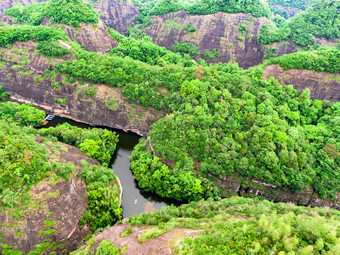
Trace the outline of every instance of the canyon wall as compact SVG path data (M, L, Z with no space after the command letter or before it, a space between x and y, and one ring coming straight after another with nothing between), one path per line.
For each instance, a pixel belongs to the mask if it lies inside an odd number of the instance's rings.
M135 103L127 102L121 93L123 88L115 88L100 84L93 85L85 82L80 82L66 75L62 75L55 72L49 59L42 56L35 51L36 46L34 42L22 43L15 42L11 49L3 49L0 53L0 84L3 85L5 92L9 94L12 100L22 103L32 104L46 111L47 113L69 118L92 125L105 126L133 132L142 135L146 135L153 123L164 116L166 112L143 107ZM72 55L63 58L62 60L73 59Z
M311 99L328 100L335 102L340 100L340 74L335 74L323 72L319 72L310 70L299 70L295 69L285 70L278 65L270 65L265 68L265 72L264 77L266 78L273 77L280 82L288 85L292 85L300 92L308 88L311 93Z
M176 41L181 42L190 43L200 48L200 58L204 58L204 51L214 49L218 50L220 54L219 58L213 61L214 63L223 62L237 62L244 69L262 62L264 53L259 44L257 37L263 25L270 23L266 18L255 18L248 14L238 13L240 14L229 14L220 12L215 14L205 15L189 15L184 11L179 11L174 13L170 13L163 16L152 16L153 24L145 28L146 35L151 37L152 41L158 45L163 46L170 50ZM197 30L194 32L188 32L183 29L188 24L195 26ZM246 25L247 31L242 33L239 29L240 24Z

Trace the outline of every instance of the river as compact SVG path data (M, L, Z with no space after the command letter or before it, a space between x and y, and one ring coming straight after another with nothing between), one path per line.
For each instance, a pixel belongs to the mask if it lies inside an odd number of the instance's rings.
M171 204L179 204L174 201L160 197L152 193L144 191L138 188L137 182L135 179L129 166L130 162L130 158L134 147L138 142L141 137L133 133L129 132L128 133L118 130L105 127L98 127L101 128L105 128L119 134L119 142L111 161L113 171L117 175L121 182L123 189L122 203L123 213L123 218L127 218L133 216L146 212L156 210ZM89 128L91 126L68 119L67 118L55 117L53 120L48 122L44 127L53 127L66 122L74 126L77 126L83 128Z

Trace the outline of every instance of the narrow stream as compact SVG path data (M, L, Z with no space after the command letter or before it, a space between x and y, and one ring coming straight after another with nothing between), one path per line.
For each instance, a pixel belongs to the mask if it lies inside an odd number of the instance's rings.
M140 138L140 136L130 132L126 133L122 131L105 127L100 127L116 132L119 136L119 142L116 151L111 160L113 170L120 180L123 187L122 205L123 211L123 218L126 218L130 216L134 216L146 212L156 210L168 205L174 204L178 204L178 202L160 197L152 193L144 191L138 188L137 182L134 178L129 166L130 162L130 157L135 146ZM66 122L74 126L85 128L92 127L66 118L56 117L53 120L48 122L44 127L46 128L53 127Z

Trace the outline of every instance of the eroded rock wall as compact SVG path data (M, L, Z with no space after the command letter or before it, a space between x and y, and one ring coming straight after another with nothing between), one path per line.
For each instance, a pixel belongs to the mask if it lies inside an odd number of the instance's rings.
M131 0L121 1L123 0L97 0L95 4L91 5L96 9L100 16L100 18L106 26L113 28L123 34L127 34L126 33L128 29L135 21L135 16L139 14L139 8L132 3ZM88 2L94 2L91 0L85 0Z
M63 28L66 34L71 40L76 41L83 46L85 50L105 54L109 53L111 49L118 46L118 42L112 40L112 39L108 32L108 28L103 23L100 19L98 24L94 25L90 23L90 24L81 23L81 28L77 29L73 27L60 24L54 25L55 26ZM50 25L50 19L47 17L45 17L41 25Z
M265 72L264 77L266 78L273 77L280 82L288 85L292 85L300 92L308 88L310 90L312 99L327 100L331 101L336 102L340 100L340 74L335 74L323 72L319 72L308 70L299 70L295 69L285 70L278 65L270 65L265 68Z
M121 93L123 88L115 88L100 84L93 85L85 82L73 81L68 76L59 74L54 71L50 60L42 56L35 51L36 46L34 42L22 43L15 42L12 49L3 49L0 54L0 63L5 63L0 65L0 84L2 84L6 93L10 94L11 99L22 103L33 104L49 113L83 122L92 125L105 126L134 132L140 135L146 135L153 123L164 116L165 112L143 107L137 104L131 102L127 102ZM68 56L63 59L72 59L72 56Z
M153 42L158 45L163 46L170 50L176 41L190 43L200 48L200 57L204 58L203 52L209 49L217 49L221 56L213 62L237 62L244 69L262 62L263 58L263 53L260 49L257 37L261 29L264 24L270 24L266 18L254 18L249 14L229 14L220 12L215 14L205 15L189 15L184 11L179 11L174 13L170 13L163 16L152 16L153 24L145 28L146 35L151 37ZM194 32L187 32L183 29L189 23L198 29ZM247 26L247 31L242 34L238 27L241 23Z

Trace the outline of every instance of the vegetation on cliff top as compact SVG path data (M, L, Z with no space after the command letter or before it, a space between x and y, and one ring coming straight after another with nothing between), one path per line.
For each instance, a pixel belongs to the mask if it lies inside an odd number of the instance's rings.
M108 29L110 36L111 34L112 39L118 41L119 45L110 51L110 55L120 57L129 57L135 60L141 61L150 65L156 65L163 66L167 64L181 64L185 66L192 66L196 63L192 61L191 56L195 57L199 54L198 47L191 45L193 47L198 49L193 52L181 49L174 49L173 48L174 52L168 50L164 47L161 47L152 43L150 37L145 36L141 39L139 38L127 37L123 35L111 28ZM175 54L178 52L180 54Z
M105 129L93 128L85 129L73 126L67 123L64 123L56 127L42 128L37 131L39 135L45 136L50 138L55 137L60 141L76 147L78 148L87 155L97 160L102 164L108 165L115 150L118 142L118 135L114 132Z
M134 217L130 217L128 223L134 226L150 226L136 239L145 246L150 245L147 241L170 231L176 232L178 228L204 230L199 236L189 237L180 235L182 241L171 246L174 254L262 254L299 254L303 255L310 254L338 254L340 237L339 232L340 215L338 211L322 208L311 208L296 206L292 204L274 203L264 200L234 197L218 201L208 200L188 204L177 207L173 206L167 207L155 212L145 213ZM119 254L123 254L122 250L118 251L108 240L112 240L113 236L107 236L104 231L100 236L109 239L99 245L95 238L88 239L87 244L71 254L86 255L93 249L93 254L99 254L104 245ZM179 240L174 232L174 240ZM129 251L129 244L126 250Z
M33 5L22 7L22 6L10 8L11 9L6 10L5 14L15 17L18 22L22 24L35 25L33 26L40 25L43 21L44 17L47 16L50 18L52 24L59 23L73 26L79 29L80 25L79 23L83 22L86 24L92 23L93 24L97 24L99 20L99 17L97 13L90 4L86 3L82 0L50 0L45 3L37 3Z
M54 27L23 25L25 26L17 25L7 25L3 26L0 26L0 47L6 47L16 41L23 42L27 42L33 40L37 40L37 51L46 56L51 57L62 57L71 53L71 51L58 43L58 39L65 41L70 41L71 40L67 37L62 29Z
M338 74L340 73L340 48L325 47L321 47L316 50L310 51L299 51L295 53L284 55L270 60L266 63L267 65L274 64L278 64L285 69L292 69L313 70L321 72L329 72L333 73Z
M270 17L270 11L268 5L266 1L256 0L250 0L246 1L240 0L200 0L196 1L174 0L160 0L156 1L133 1L140 9L140 13L135 19L142 22L148 23L150 19L149 17L153 15L161 15L182 10L186 11L189 15L202 15L213 14L218 12L233 13L251 13L255 17Z
M305 47L309 45L314 45L316 41L314 37L323 37L329 39L340 38L340 11L339 13L340 3L338 0L330 0L328 1L318 0L309 8L304 12L300 13L288 21L283 27L278 29L271 25L267 25L263 26L259 39L260 43L268 44L291 39L294 44L300 46Z

